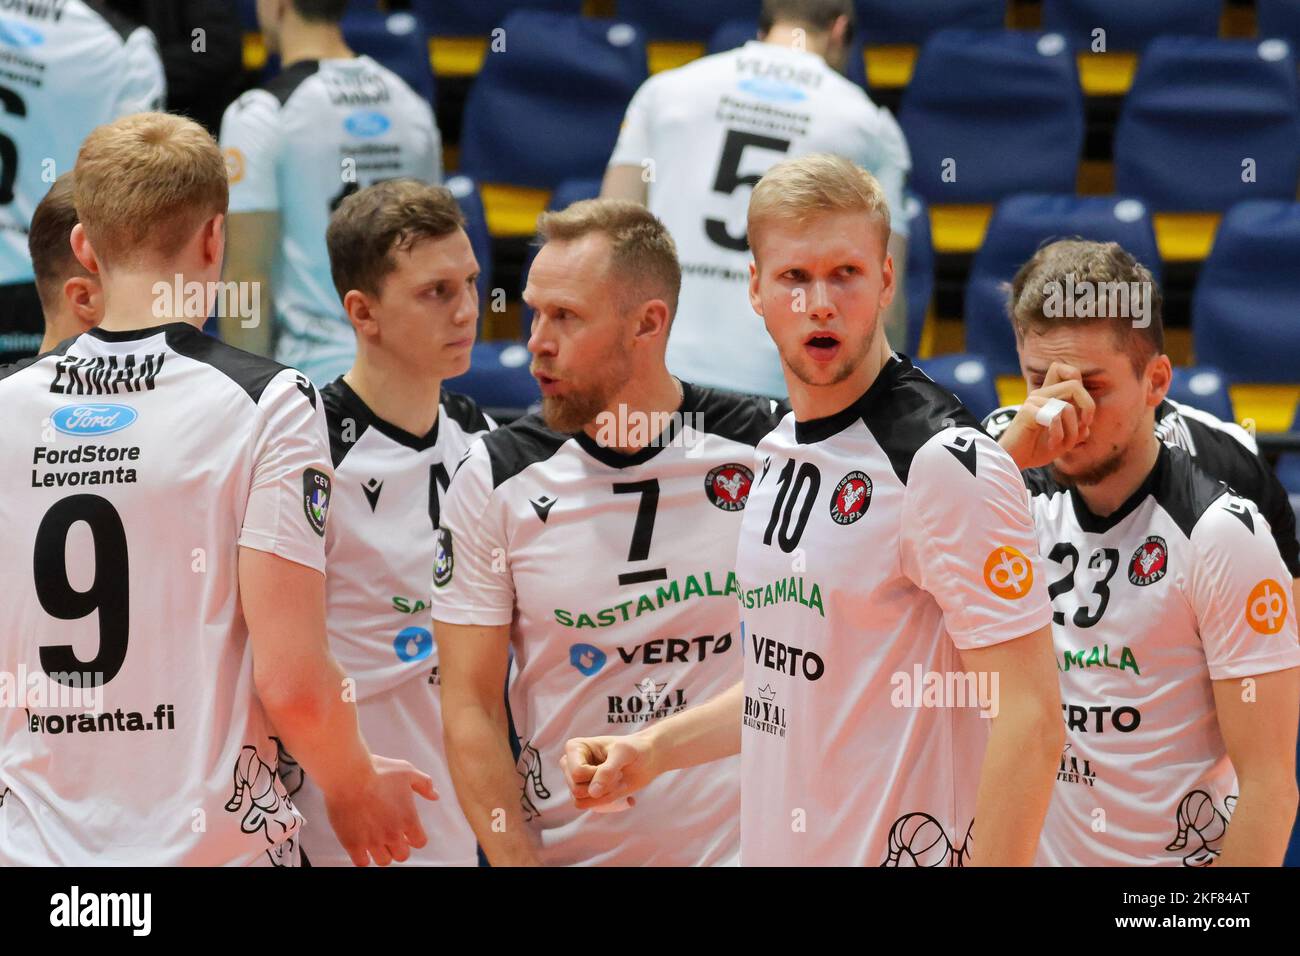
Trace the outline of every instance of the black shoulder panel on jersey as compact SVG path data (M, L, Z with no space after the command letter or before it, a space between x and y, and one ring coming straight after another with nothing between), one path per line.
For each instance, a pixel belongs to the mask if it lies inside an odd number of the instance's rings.
M238 384L255 404L259 402L263 392L272 379L288 367L267 358L243 351L227 344L186 323L172 323L162 327L165 331L167 345L177 353L216 369ZM89 333L98 337L145 337L132 333L107 333L95 328ZM300 388L314 405L314 387L300 374ZM159 329L143 330L147 334L155 334Z
M488 430L489 426L488 420L474 400L470 397L443 389L440 396L440 402L444 410L452 420L456 422L464 432L471 434Z
M682 411L693 416L693 426L702 431L754 447L777 426L787 410L778 405L777 411L772 411L772 399L708 388L682 382L683 396Z
M104 20L120 37L124 43L132 33L139 29L142 25L117 11L101 0L84 0L86 6Z
M886 365L873 385L856 405L860 410L861 418L888 456L896 475L906 485L913 457L932 436L948 427L969 427L984 432L978 419L951 393L935 383L904 356Z
M1152 492L1161 506L1171 516L1182 532L1190 538L1193 529L1202 516L1216 500L1229 491L1226 484L1206 471L1183 449L1163 445L1153 476Z
M497 487L532 464L550 459L571 437L548 429L539 415L531 414L515 421L483 436L483 441L488 453L492 468L493 488Z
M319 60L303 60L295 63L264 84L263 88L276 97L283 107L292 95L305 80L319 72Z
M1069 490L1054 479L1049 468L1045 467L1022 470L1021 474L1027 488L1033 496L1045 495L1049 497L1059 493L1064 493Z
M341 377L320 389L319 393L323 401L329 439L332 464L337 470L347 453L366 431L370 422L370 416L355 414L350 405Z

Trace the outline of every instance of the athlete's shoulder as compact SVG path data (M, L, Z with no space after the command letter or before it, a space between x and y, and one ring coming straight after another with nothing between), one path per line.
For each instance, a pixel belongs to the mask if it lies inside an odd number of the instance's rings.
M470 435L492 430L493 424L480 408L475 400L468 396L443 389L440 398L440 403L444 414L463 432Z
M913 461L920 450L939 435L938 445L949 443L965 446L964 456L973 456L977 439L989 440L979 421L952 393L938 385L903 355L892 359L881 372L876 382L860 402L862 419L888 457L896 474L905 485L908 481ZM953 429L966 430L949 436L940 434Z
M153 36L151 31L118 11L102 0L77 0L72 5L74 10L79 7L85 10L115 34L124 45L135 34L142 31L152 40Z
M684 398L683 411L692 414L692 426L698 431L719 436L740 443L754 446L775 429L788 410L784 404L773 399L698 386L683 381Z
M1230 493L1226 484L1203 468L1182 448L1162 445L1156 467L1152 491L1158 503L1189 539L1195 528L1218 501Z
M540 415L531 414L485 434L476 446L481 445L490 464L493 489L498 487L530 466L547 460L555 455L571 436L553 431L546 426Z
M320 65L319 60L303 60L294 63L266 82L260 89L274 98L281 107L286 106L292 96L302 88L306 82L319 73Z
M166 327L165 338L168 348L178 354L207 366L237 385L255 405L260 403L269 385L280 376L293 383L315 409L317 402L316 389L301 373L272 359L241 350L184 323L175 323Z
M1233 422L1227 422L1206 411L1166 398L1157 409L1156 418L1157 435L1173 444L1172 435L1181 424L1193 438L1193 447L1188 449L1198 458L1200 449L1196 447L1196 439L1204 439L1216 446L1222 446L1229 440L1253 454L1258 454L1258 446L1255 440L1245 429ZM1164 438L1169 433L1171 438Z
M368 429L370 418L367 410L354 404L350 391L345 386L341 376L319 390L327 426L332 464L337 470L348 453Z

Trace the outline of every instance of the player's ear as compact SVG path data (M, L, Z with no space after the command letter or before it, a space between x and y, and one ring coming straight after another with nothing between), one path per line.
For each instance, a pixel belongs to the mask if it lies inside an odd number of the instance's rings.
M205 223L202 234L202 249L205 265L222 264L224 260L226 227L226 217L224 213L219 213Z
M879 306L882 310L888 307L893 301L896 291L896 280L893 257L887 250L882 265L882 286L879 301Z
M667 304L662 299L652 299L643 304L638 314L635 336L639 338L660 336L666 338L670 320Z
M1148 365L1147 384L1147 402L1148 406L1154 408L1162 402L1168 393L1172 380L1172 367L1169 357L1162 353L1153 358Z
M378 321L373 309L373 305L369 297L359 290L353 289L347 292L343 299L343 305L349 320L358 334L373 338L378 332Z
M93 275L99 275L100 267L95 252L92 247L81 223L77 223L73 228L70 237L70 242L74 255L82 266Z
M756 260L752 260L749 264L749 281L748 292L751 305L755 312L760 316L764 315L761 298L759 292L759 275Z
M63 295L72 313L77 319L83 331L98 326L103 319L103 297L101 284L93 277L77 276L67 280L63 287Z

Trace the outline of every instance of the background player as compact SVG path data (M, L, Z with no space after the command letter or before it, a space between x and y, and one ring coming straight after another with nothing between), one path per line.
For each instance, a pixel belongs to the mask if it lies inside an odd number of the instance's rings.
M1050 614L1023 483L1012 462L953 397L889 350L879 319L892 294L893 268L886 249L890 209L872 175L840 157L817 155L782 162L763 176L751 199L748 225L753 244L750 297L781 353L794 410L757 446L757 475L741 532L738 560L745 650L745 680L717 700L626 739L571 740L565 751L566 772L579 806L594 806L637 789L658 773L742 751L742 864L747 865L1026 865L1032 860L1062 739L1050 642ZM962 673L970 697L925 703L919 684L930 674L949 684Z
M411 854L411 863L477 865L475 838L455 798L444 755L438 659L429 627L431 578L440 500L453 471L475 437L491 425L469 398L441 390L442 381L467 371L479 312L476 282L479 270L455 199L446 189L399 179L367 188L346 199L332 218L327 238L334 281L358 339L357 360L349 372L322 389L335 475L331 520L327 529L327 619L331 648L345 673L353 679L362 732L369 745L429 771L443 798L419 807L429 844ZM302 844L312 864L347 865L349 856L328 827L307 827ZM293 797L309 821L324 818L323 796L309 776Z
M42 304L35 287L27 235L33 211L57 177L71 169L82 141L94 128L117 117L161 107L165 91L163 71L153 34L95 0L71 0L57 4L7 4L0 21L11 44L5 55L3 105L0 114L0 365L35 353L42 337Z
M333 287L324 237L331 213L348 194L383 179L410 177L435 184L441 177L441 144L431 107L389 69L348 49L339 26L347 0L258 0L258 17L269 52L279 54L283 70L263 88L246 93L226 110L220 136L232 177L227 278L258 283L262 320L245 329L243 319L231 317L222 323L223 339L262 354L273 354L322 386L347 370L355 357L356 340Z
M193 121L156 113L128 117L94 131L82 147L76 167L74 250L85 269L100 276L107 310L100 326L0 378L0 399L15 418L0 435L0 469L31 478L0 498L0 516L10 543L0 561L10 595L0 608L0 658L50 692L0 711L1 860L7 865L293 864L301 819L275 777L277 740L287 745L325 790L330 821L355 862L400 860L424 841L411 790L433 799L432 781L405 762L370 755L325 640L323 540L332 481L320 397L299 373L206 338L197 327L211 311L223 253L227 176L216 142ZM178 276L208 292L196 316L158 297ZM53 691L94 690L65 709Z
M711 697L735 681L741 669L734 563L740 524L753 477L753 446L774 424L770 401L711 392L672 378L663 362L681 275L668 232L643 206L626 201L592 200L543 217L538 228L544 242L531 269L524 298L535 311L529 345L543 397L542 412L487 435L457 470L442 509L441 551L435 570L434 618L440 655L448 755L458 794L491 864L709 865L735 862L738 838L738 761L677 774L654 785L640 804L624 813L597 815L576 810L556 774L566 738L593 725L623 734ZM522 746L517 769L507 746L502 692L510 645L514 650L509 704Z
M71 247L71 233L78 221L74 200L73 172L67 172L58 179L33 212L28 238L28 246L44 320L44 337L37 352L43 353L52 349L61 342L96 326L102 318L104 302L99 278L88 271L76 258Z
M911 161L901 130L889 112L873 104L863 90L837 72L843 65L854 19L853 0L764 0L758 41L652 76L631 100L601 195L643 201L667 225L678 248L683 270L681 304L667 355L670 369L696 383L739 391L784 397L786 385L777 351L746 299L749 253L745 230L745 212L750 188L764 172L786 156L823 152L841 154L876 174L895 217L888 249L894 257L895 297L885 320L903 331L905 312L901 284L905 269L907 223L902 215L903 188ZM774 99L783 121L773 129Z
M1261 458L1253 438L1237 424L1222 421L1207 412L1171 401L1166 395L1156 408L1153 416L1156 436L1170 446L1185 449L1202 469L1228 485L1236 493L1252 501L1264 515L1291 579L1293 600L1300 601L1300 543L1297 539L1296 519L1285 490L1270 467ZM1003 446L1022 469L1045 466L1088 436L1088 429L1097 406L1080 369L1061 361L1053 362L1045 371L1025 368L1021 327L1015 323L1023 373L1031 393L1024 405L998 408L985 419L984 428ZM1150 283L1152 308L1159 315L1162 299L1159 287L1147 269L1142 269L1138 281ZM1066 405L1046 426L1038 420L1039 411L1053 398ZM1093 247L1085 243L1072 247L1080 250ZM1163 350L1162 333L1159 348Z
M1065 394L1080 406L1054 462L1026 473L1055 611L1053 627L1068 735L1038 857L1046 865L1280 865L1296 813L1295 751L1300 709L1300 649L1285 567L1256 505L1230 492L1179 447L1160 442L1154 420L1172 378L1158 303L1140 324L1117 308L1095 319L1058 318L1044 307L1048 290L1072 280L1099 283L1152 283L1150 272L1114 243L1060 241L1042 248L1018 273L1012 285L1012 315L1030 388L1063 366L1069 371L1053 376L1071 391L1052 385L1035 390L1003 440L1014 435L1050 391Z

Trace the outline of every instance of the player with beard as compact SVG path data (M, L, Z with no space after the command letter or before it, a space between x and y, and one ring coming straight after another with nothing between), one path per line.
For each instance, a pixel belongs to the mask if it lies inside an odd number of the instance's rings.
M576 808L556 776L566 739L597 726L617 735L648 726L722 691L741 675L736 548L753 474L754 446L776 423L773 401L705 390L674 378L665 366L665 351L682 275L665 225L638 203L609 199L581 202L540 219L542 244L528 277L523 299L535 310L529 347L543 396L542 411L484 436L460 464L443 499L433 600L447 755L458 798L492 866L541 864L708 865L735 862L739 837L739 761L680 772L650 786L644 802L619 804L624 813L594 814ZM517 762L508 747L503 695L511 646L509 706L522 746Z
M747 219L753 251L749 297L781 354L793 409L760 444L737 560L745 657L743 680L717 699L629 736L570 740L563 765L577 806L595 809L655 783L660 774L742 753L742 862L746 865L1027 865L1033 858L1063 734L1050 643L1050 614L1024 485L1013 463L957 400L888 348L880 319L893 294L893 264L887 252L890 210L873 176L839 156L814 155L780 163L758 182ZM937 695L935 682L964 691Z
M1256 504L1236 494L1183 448L1161 442L1154 423L1171 380L1158 303L1138 323L1114 302L1095 318L1069 320L1050 307L1052 290L1092 283L1153 283L1150 273L1116 244L1066 240L1047 245L1022 267L1012 283L1011 311L1030 394L1000 438L1016 460L1043 464L1025 472L1054 605L1054 633L1067 734L1038 860L1047 865L1280 865L1296 812L1295 753L1300 704L1300 649L1289 594L1290 574ZM1097 807L1105 811L1105 829L1093 828Z

